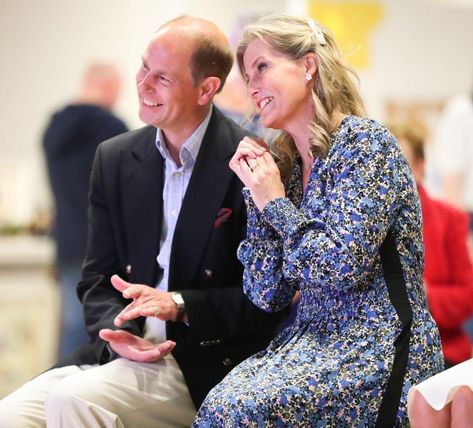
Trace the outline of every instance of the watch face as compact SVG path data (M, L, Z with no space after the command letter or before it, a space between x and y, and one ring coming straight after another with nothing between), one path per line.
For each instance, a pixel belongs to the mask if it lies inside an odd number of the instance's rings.
M179 305L183 305L184 303L184 301L181 294L179 293L173 293L172 295L172 299L175 303Z

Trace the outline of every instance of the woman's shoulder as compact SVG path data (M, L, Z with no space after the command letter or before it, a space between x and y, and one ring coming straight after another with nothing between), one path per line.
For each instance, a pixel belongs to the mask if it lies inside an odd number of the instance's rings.
M369 118L350 115L344 118L335 132L335 135L340 134L343 136L348 137L352 140L361 140L376 137L386 139L392 139L393 137L386 127L376 120Z
M395 145L395 139L385 126L373 119L351 115L343 119L337 130L332 135L332 142L335 150L343 151L347 150L380 151L384 152Z

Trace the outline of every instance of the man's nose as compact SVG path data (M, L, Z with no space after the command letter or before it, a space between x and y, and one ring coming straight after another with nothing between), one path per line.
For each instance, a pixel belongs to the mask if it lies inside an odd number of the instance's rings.
M151 72L150 74L148 71L141 79L138 79L138 86L146 90L153 89Z

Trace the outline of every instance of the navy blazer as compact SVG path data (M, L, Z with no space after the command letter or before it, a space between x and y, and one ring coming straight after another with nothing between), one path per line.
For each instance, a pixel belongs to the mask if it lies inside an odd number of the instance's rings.
M229 167L228 163L239 142L247 133L227 118L215 106L185 195L173 238L169 278L169 291L178 290L183 293L190 324L167 322L167 338L177 342L173 354L183 373L196 408L198 408L210 389L215 385L237 364L250 355L266 347L283 315L266 313L259 309L244 296L241 286L242 268L236 256L236 250L246 231L246 210L241 193L242 183ZM91 177L88 248L78 293L83 304L87 329L91 339L90 345L59 364L106 363L112 358L104 341L97 336L101 328L116 329L112 320L131 301L123 299L110 283L110 276L117 274L131 282L155 286L158 275L157 256L159 249L161 227L164 160L155 146L156 128L148 126L111 139L101 144L97 150ZM125 323L123 328L137 335L143 336L144 317ZM227 208L223 221L215 221L222 208Z

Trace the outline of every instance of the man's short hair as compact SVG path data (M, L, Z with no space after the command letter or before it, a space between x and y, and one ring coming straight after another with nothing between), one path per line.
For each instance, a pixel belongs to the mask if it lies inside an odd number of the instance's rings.
M214 76L219 78L221 82L218 92L220 92L224 85L227 77L232 67L233 61L233 57L229 47L211 39L207 36L202 34L196 37L194 42L195 46L190 62L191 72L194 84L198 84L207 77Z

